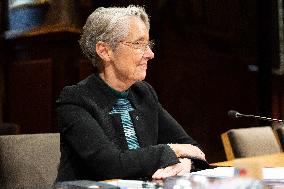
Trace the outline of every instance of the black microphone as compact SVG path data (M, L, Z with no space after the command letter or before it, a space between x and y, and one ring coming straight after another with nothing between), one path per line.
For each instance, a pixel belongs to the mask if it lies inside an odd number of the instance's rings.
M255 115L249 115L240 113L234 110L229 110L228 112L228 116L231 118L238 118L243 117L250 118L254 118L258 119L263 120L274 122L283 122L283 120L277 119L266 117Z

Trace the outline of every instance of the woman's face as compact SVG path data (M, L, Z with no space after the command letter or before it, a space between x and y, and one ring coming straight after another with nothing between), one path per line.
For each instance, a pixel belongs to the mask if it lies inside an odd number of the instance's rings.
M129 17L129 33L125 39L119 43L117 48L114 51L111 58L111 68L115 77L121 81L127 83L133 83L140 80L144 80L146 76L147 64L148 60L154 58L154 54L147 44L149 43L149 32L144 22L140 18L134 17Z

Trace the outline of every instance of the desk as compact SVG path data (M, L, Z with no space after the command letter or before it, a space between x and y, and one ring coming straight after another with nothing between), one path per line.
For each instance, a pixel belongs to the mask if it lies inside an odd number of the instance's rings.
M263 163L263 167L284 167L284 153L278 153L274 154L261 156L259 156L244 158L240 158L234 159L240 161L246 161L244 162L251 161L261 161ZM227 161L215 163L212 163L212 165L217 166L233 166L234 160L230 160L232 161Z

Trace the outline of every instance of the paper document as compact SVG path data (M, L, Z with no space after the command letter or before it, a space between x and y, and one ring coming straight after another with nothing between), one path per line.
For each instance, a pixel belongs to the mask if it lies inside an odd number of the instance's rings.
M138 189L151 188L155 189L160 187L159 183L146 181L136 180L127 180L119 179L115 179L107 182L105 183L111 184L115 186L117 186L124 189L126 188L129 189Z
M202 170L197 172L188 173L188 175L201 175L211 177L220 177L227 178L234 177L235 175L235 167L216 167L218 168ZM263 168L262 171L262 175L264 180L279 180L284 179L284 167L275 167L271 168Z

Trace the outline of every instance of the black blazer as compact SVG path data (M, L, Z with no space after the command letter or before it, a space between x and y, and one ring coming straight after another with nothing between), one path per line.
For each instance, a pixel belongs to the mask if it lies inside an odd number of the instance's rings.
M128 98L135 110L130 112L138 140L141 148L134 150L128 150L127 143L124 134L123 128L121 124L120 115L110 114L109 113L117 99L105 82L96 74L92 74L87 78L76 85L72 86L68 86L63 89L57 101L57 111L59 128L61 135L61 159L57 177L57 181L76 180L101 180L117 178L125 179L138 178L150 176L159 168L168 166L180 162L175 154L166 143L186 143L198 145L169 114L160 104L156 94L152 87L147 83L143 81L135 83L129 90Z

